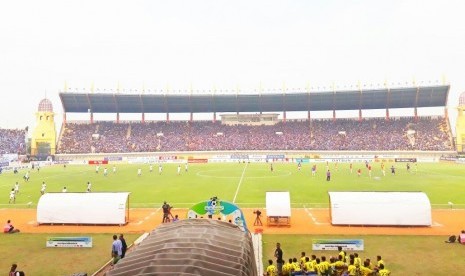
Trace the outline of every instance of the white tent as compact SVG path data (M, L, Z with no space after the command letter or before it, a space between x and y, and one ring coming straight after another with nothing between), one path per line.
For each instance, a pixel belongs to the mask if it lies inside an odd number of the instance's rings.
M290 223L291 211L290 194L287 190L286 192L266 192L266 210L267 220L269 225L274 224L278 225L283 224L289 225Z
M430 201L426 194L422 192L328 192L330 201L331 221L333 225L378 225L401 226L431 226L432 222Z
M122 225L127 223L129 219L129 192L117 192L113 193L45 193L39 200L37 208L37 222L40 224L50 224L54 223L63 224L113 224Z
M288 192L266 192L266 208L267 216L285 217L289 217L291 216L290 193Z

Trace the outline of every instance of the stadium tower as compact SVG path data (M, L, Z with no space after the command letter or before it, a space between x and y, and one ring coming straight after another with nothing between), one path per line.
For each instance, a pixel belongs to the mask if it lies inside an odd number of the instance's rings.
M456 123L456 133L457 151L460 152L464 152L465 148L465 96L465 92L464 92L460 95L459 100L458 111L458 115Z
M56 130L55 126L54 117L53 107L51 101L45 98L40 101L36 115L36 121L37 123L32 136L31 145L31 155L39 157L41 159L55 154L56 146Z

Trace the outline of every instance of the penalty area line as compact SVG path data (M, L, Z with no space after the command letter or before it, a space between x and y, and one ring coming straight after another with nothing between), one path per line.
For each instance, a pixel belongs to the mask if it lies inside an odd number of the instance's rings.
M239 190L245 174L246 169L247 169L248 164L247 162L244 168L240 179L235 193L234 197L232 202L235 203Z

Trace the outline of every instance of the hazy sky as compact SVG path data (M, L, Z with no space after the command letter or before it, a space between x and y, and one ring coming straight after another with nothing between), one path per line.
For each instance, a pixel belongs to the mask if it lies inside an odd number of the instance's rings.
M66 82L69 88L90 89L92 84L101 90L116 89L118 82L123 89L158 89L185 90L192 86L194 90L225 89L257 89L261 84L264 89L272 88L318 86L324 87L362 84L404 83L416 80L417 84L442 82L444 76L451 85L448 107L455 108L461 91L465 91L465 25L463 19L465 1L309 1L223 1L219 0L191 1L58 1L3 1L0 6L0 128L13 128L34 127L36 106L45 95L52 101L59 123L62 116L62 107L58 95Z

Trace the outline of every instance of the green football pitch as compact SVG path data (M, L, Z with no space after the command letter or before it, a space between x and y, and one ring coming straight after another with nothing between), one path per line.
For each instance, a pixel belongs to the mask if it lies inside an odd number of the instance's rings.
M103 175L104 166L100 167L99 173L95 173L95 166L76 165L45 167L30 172L30 179L27 183L23 178L26 171L22 169L17 175L10 172L0 175L0 194L4 194L1 207L25 207L30 201L34 207L40 198L40 192L42 181L47 184L46 192L61 192L64 186L70 192L86 192L87 182L91 182L93 192L106 192L129 191L131 207L154 207L166 200L175 207L184 208L214 196L236 203L241 207L265 207L265 192L270 191L290 191L292 207L328 207L328 191L421 191L427 194L434 208L448 208L448 202L454 203L454 209L465 205L465 166L452 163L421 163L416 166L412 164L408 173L405 163L386 163L386 176L383 177L379 163L373 163L372 177L368 177L368 171L363 163L353 163L353 173L350 173L349 164L329 164L332 180L326 181L326 164L318 162L316 177L311 175L311 164L303 164L300 172L296 164L274 163L272 173L268 163L222 163L218 164L189 164L188 171L181 164L181 173L177 175L177 164L163 164L163 172L159 175L157 163L153 167L153 172L150 172L148 164L138 165L116 165L116 173L112 173L112 165L108 166L108 176ZM8 204L9 194L16 181L20 184L20 191L15 204ZM389 169L393 164L396 168L396 174L392 175ZM136 175L139 167L142 171L142 176ZM359 178L356 172L360 168L362 173Z

